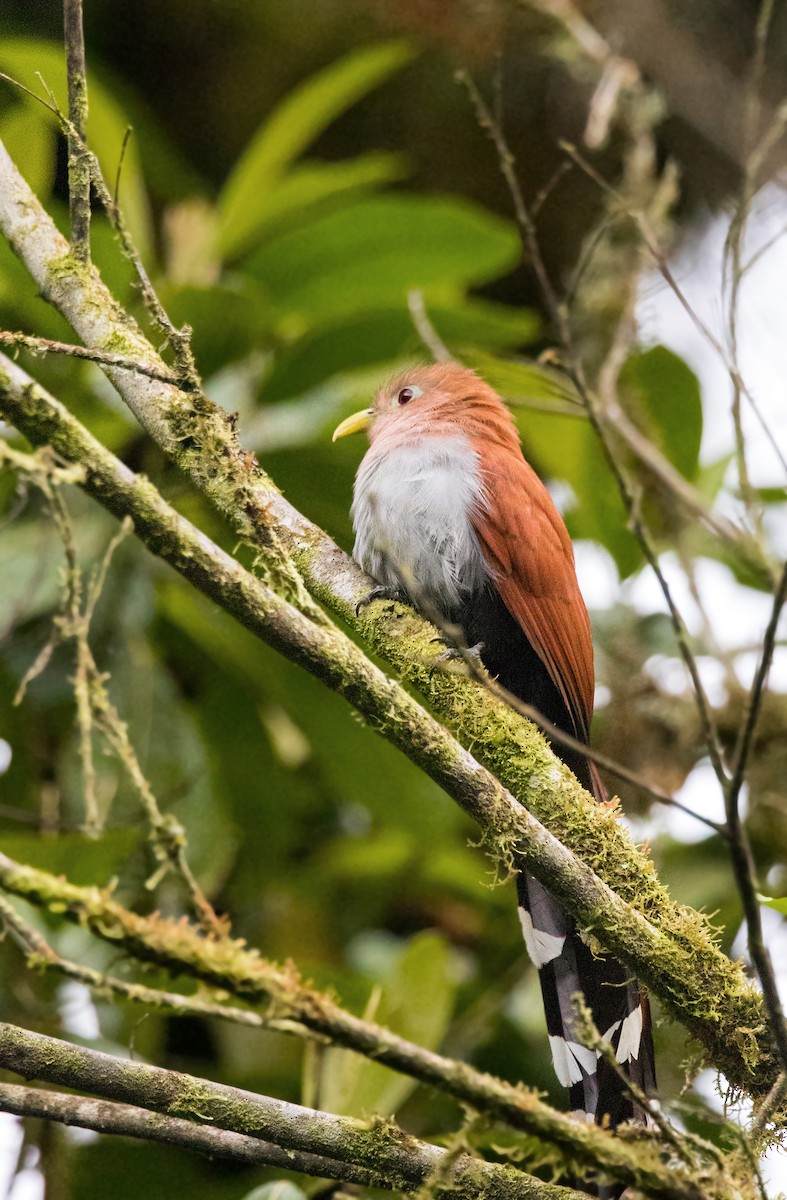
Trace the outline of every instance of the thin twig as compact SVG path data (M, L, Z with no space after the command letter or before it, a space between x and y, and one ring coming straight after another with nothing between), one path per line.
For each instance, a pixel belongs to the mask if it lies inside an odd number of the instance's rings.
M686 314L705 340L719 357L731 379L745 397L768 439L783 469L787 474L787 460L766 421L756 400L719 339L689 301L670 267L667 259L647 218L642 212L632 210L614 186L609 183L584 157L572 143L561 140L561 148L604 192L618 204L620 211L634 223L659 272L665 280Z
M121 174L127 148L130 138L133 132L133 128L130 124L125 130L119 156L112 199L113 208L117 211L118 209Z
M68 135L68 167L71 226L71 238L75 256L81 262L87 264L90 260L90 174L86 159L86 124L88 112L88 103L82 5L82 0L63 0L64 28L68 83L68 106L69 120L74 132Z
M744 277L743 240L758 185L755 158L755 146L761 114L760 90L764 71L767 39L774 11L774 0L762 0L755 31L755 47L746 87L744 102L742 143L743 167L739 194L725 240L724 264L729 266L730 292L727 307L727 331L730 356L734 370L731 374L733 390L731 409L735 438L735 451L741 497L752 527L760 533L762 526L762 506L752 485L748 469L741 409L742 395L738 328L741 285Z
M440 337L430 320L426 311L423 293L420 289L411 289L407 295L408 307L412 321L416 331L436 362L450 362L454 357Z
M61 355L85 360L101 365L132 371L143 376L178 387L185 391L193 391L193 385L169 370L161 370L119 354L62 342L19 332L0 330L0 346L24 348L34 353Z
M771 958L763 936L760 907L755 882L755 866L747 830L740 817L739 802L749 755L765 692L780 618L787 596L787 564L785 564L774 598L771 615L764 639L761 658L749 698L746 717L737 742L732 776L725 791L725 806L730 839L732 863L746 918L749 952L761 983L770 1025L779 1052L782 1069L787 1070L787 1027Z

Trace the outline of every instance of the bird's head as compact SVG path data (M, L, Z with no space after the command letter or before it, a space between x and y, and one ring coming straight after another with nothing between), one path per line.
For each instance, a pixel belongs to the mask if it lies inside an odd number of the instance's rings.
M485 429L502 424L512 431L511 420L507 410L495 392L472 370L454 362L408 368L380 388L371 407L354 414L341 422L333 434L333 440L367 429L370 440L407 441L425 436L465 432L472 434L479 425Z

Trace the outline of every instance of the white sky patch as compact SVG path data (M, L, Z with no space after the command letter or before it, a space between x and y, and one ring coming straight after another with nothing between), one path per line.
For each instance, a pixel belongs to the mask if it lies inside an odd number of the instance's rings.
M783 283L787 273L787 237L777 239L745 276L740 292L739 335L739 362L743 377L784 454L787 450L787 407L784 396L787 373L787 339L783 336L787 318L787 296ZM653 269L644 282L638 309L641 338L645 344L664 343L686 360L701 381L705 414L702 448L702 460L709 463L728 453L734 442L730 408L732 386L727 368L658 272ZM693 310L723 343L726 337L726 320L722 289L723 248L730 221L724 213L710 218L687 237L670 266ZM776 184L764 188L755 202L744 245L744 261L787 227L787 201ZM784 471L747 402L743 404L743 418L752 478L756 486L784 486Z
M97 1040L101 1035L97 1012L92 1000L89 989L83 984L74 980L67 980L58 987L58 1005L65 1032L87 1040Z
M43 1200L45 1192L43 1176L36 1168L37 1152L33 1147L28 1153L22 1170L14 1177L22 1138L22 1127L18 1118L5 1114L0 1114L0 1195L7 1200Z
M11 745L4 739L0 737L0 775L6 773L11 764L13 754Z
M576 568L581 590L587 606L591 610L604 610L610 608L620 597L620 583L616 566L612 557L606 549L598 543L584 540L574 541L574 551Z
M682 786L675 794L675 798L692 811L703 817L722 823L725 819L724 805L719 784L712 766L708 759L703 759L691 772ZM712 831L698 820L679 810L668 806L654 805L646 831L651 838L665 832L679 842L691 844L712 836Z

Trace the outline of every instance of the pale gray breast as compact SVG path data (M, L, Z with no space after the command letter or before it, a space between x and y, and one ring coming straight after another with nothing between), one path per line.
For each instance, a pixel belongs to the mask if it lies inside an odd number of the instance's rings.
M471 514L484 503L484 488L479 474L478 456L467 439L460 437L424 437L415 445L381 451L373 446L361 463L356 480L351 514L356 535L354 556L361 566L381 584L421 591L447 615L465 595L483 586L489 574L471 523Z

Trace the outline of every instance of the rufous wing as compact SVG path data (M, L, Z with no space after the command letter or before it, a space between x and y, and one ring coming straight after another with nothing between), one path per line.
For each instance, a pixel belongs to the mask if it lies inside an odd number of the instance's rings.
M487 499L473 516L474 527L500 596L549 672L571 715L576 737L587 741L594 700L594 673L592 639L587 611L578 586L571 541L563 521L544 485L522 456L493 446L479 451Z

